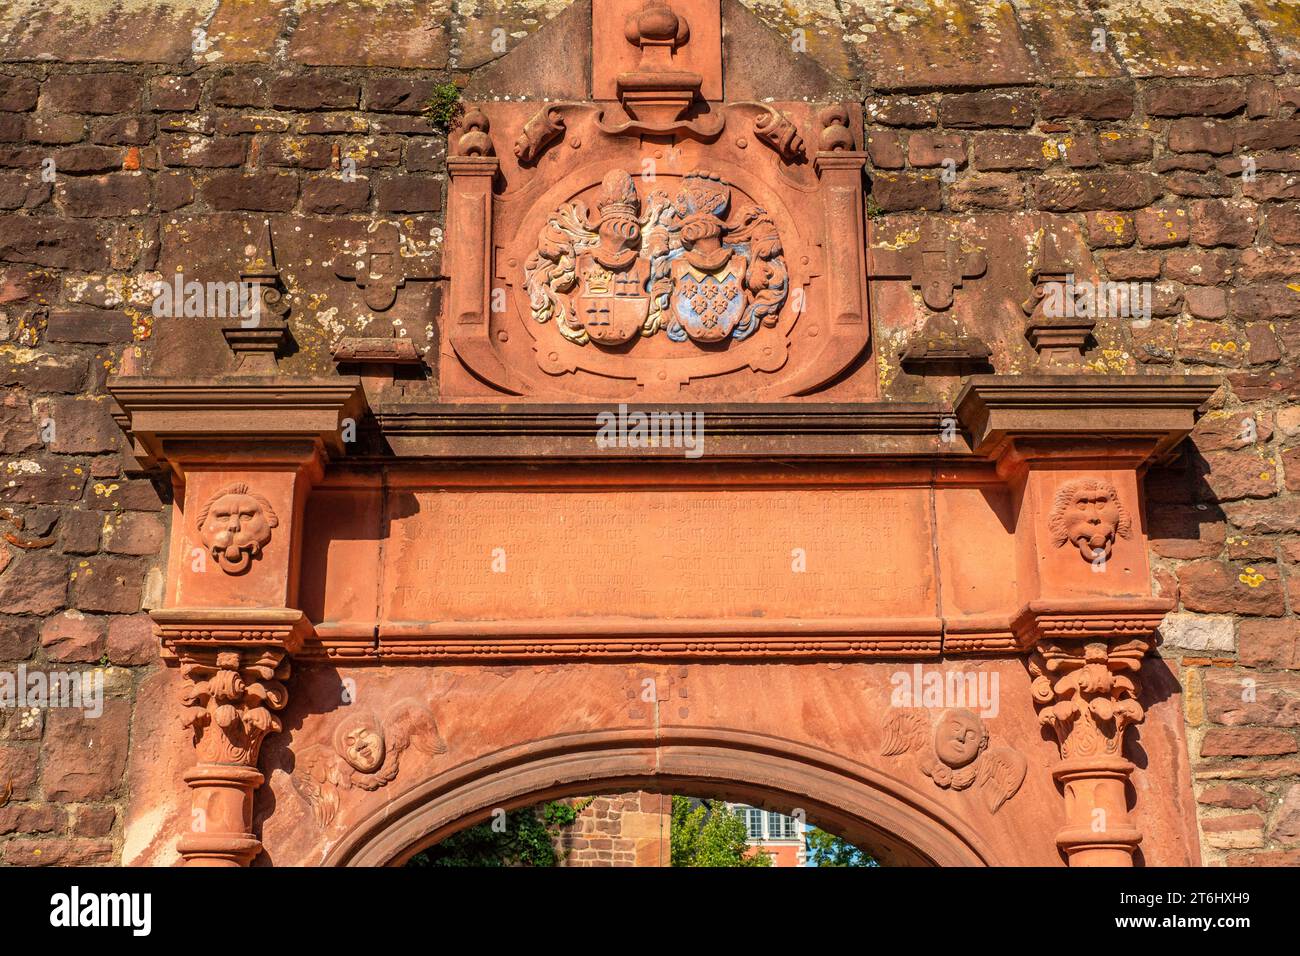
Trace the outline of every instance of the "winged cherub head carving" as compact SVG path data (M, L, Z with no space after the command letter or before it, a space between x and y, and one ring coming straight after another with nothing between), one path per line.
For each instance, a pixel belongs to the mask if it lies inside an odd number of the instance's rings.
M978 780L989 812L995 813L1019 791L1027 771L1027 760L1018 752L1007 747L989 748L990 735L981 718L972 711L962 708L944 710L932 730L927 711L916 708L895 708L884 724L885 738L881 753L886 756L897 756L912 752L918 753L919 769L941 789L966 790Z
M439 732L432 712L422 704L410 699L393 704L381 720L372 712L362 709L347 709L333 731L331 748L321 744L310 745L296 756L292 777L294 787L309 804L318 823L324 828L332 822L338 811L341 793L353 789L372 791L385 786L398 776L402 756L409 747L429 756L445 753L448 748Z

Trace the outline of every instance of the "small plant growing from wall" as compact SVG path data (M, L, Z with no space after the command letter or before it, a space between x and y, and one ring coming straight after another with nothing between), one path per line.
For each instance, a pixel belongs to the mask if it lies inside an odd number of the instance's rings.
M448 132L463 109L460 97L460 89L454 82L445 82L435 86L428 104L428 111L430 119L437 128L444 132Z

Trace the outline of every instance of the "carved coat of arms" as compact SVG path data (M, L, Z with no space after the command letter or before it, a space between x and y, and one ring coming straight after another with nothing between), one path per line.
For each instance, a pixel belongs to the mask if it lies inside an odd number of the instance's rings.
M664 190L650 190L644 201L631 174L615 168L602 180L594 221L581 201L566 203L547 222L523 270L533 318L541 324L554 320L563 337L579 345L621 346L639 336L652 336L662 329L670 341L707 344L748 338L763 324L774 325L788 293L789 280L777 227L763 208L750 205L731 221L732 188L717 175L699 169L685 176L674 198Z

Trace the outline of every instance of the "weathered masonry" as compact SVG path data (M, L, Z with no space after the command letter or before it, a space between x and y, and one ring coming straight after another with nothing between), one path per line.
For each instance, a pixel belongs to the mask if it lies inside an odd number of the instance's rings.
M410 24L309 7L278 27L216 3L198 51L181 3L134 65L107 66L63 36L69 65L38 61L33 38L56 21L30 17L3 49L0 266L9 534L0 566L1 666L105 668L110 700L97 721L53 709L34 723L0 710L0 854L7 863L391 865L500 809L595 793L695 793L805 816L893 864L1104 866L1293 863L1300 843L1294 562L1300 555L1294 319L1300 317L1299 37L1281 14L1254 12L1139 51L1140 24L1107 12L1104 52L1029 4L996 6L995 25L952 44L937 5L905 24L846 3L861 23L790 22L727 0L583 0L512 36L513 7L475 22L413 3ZM505 53L478 35L502 25Z

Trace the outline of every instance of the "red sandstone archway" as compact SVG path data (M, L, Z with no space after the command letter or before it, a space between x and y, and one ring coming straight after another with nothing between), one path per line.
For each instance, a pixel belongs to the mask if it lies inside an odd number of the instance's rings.
M392 233L365 239L364 252L265 222L246 248L240 279L259 288L277 321L256 330L226 326L230 372L213 378L188 377L212 364L131 364L110 385L142 467L166 470L176 499L166 586L152 615L198 762L178 773L191 789L189 813L169 808L188 865L246 865L264 851L273 861L396 862L494 810L592 790L593 787L704 788L800 808L891 862L1127 865L1195 861L1181 704L1148 654L1173 599L1154 592L1142 476L1189 433L1217 380L1162 374L1102 374L1083 363L1088 324L1053 324L1045 312L1048 286L1069 273L1063 221L1017 222L981 238L975 226L930 222L906 243L871 243L862 172L869 158L858 104L723 98L722 5L694 0L652 16L681 44L670 70L660 27L641 33L638 0L601 0L591 10L590 102L548 104L496 98L469 107L448 138L446 243L438 270L397 255ZM441 314L368 321L363 334L331 342L333 360L357 375L325 374L308 354L280 368L274 351L292 341L272 229L294 237L293 258L338 270L320 278L367 286L366 306L383 313L407 279L445 277ZM674 285L683 276L668 249L713 278L690 280L690 289L744 271L747 293L729 281L708 322L677 287L666 294L674 316L658 337L645 278ZM604 264L568 302L497 292L522 288L569 296L562 262L601 242L603 220L568 241L565 223L611 209L602 260L618 265L625 302ZM1003 705L976 716L965 694L895 700L897 669L925 666L946 687L999 678ZM1000 375L965 375L991 351L969 315L1001 314L1031 293L1029 327L1013 307L1014 335L1036 343L1033 363L1014 350L999 355ZM997 261L1007 270L988 298L954 310L954 293ZM642 255L618 231L651 208L661 229ZM648 159L679 195L670 202L632 179ZM920 376L885 394L883 369L907 361ZM268 734L282 751L259 770L259 753ZM669 218L700 225L701 247ZM427 324L427 352L404 330ZM940 731L966 745L941 753Z
M602 791L649 789L678 792L699 792L752 803L778 801L788 807L800 807L821 826L867 848L888 865L983 866L999 863L988 843L933 801L869 768L826 751L773 737L740 731L680 730L653 737L637 731L583 733L508 748L449 769L416 786L354 825L327 854L324 865L349 866L400 865L419 851L487 818L493 809L513 809L543 801Z

